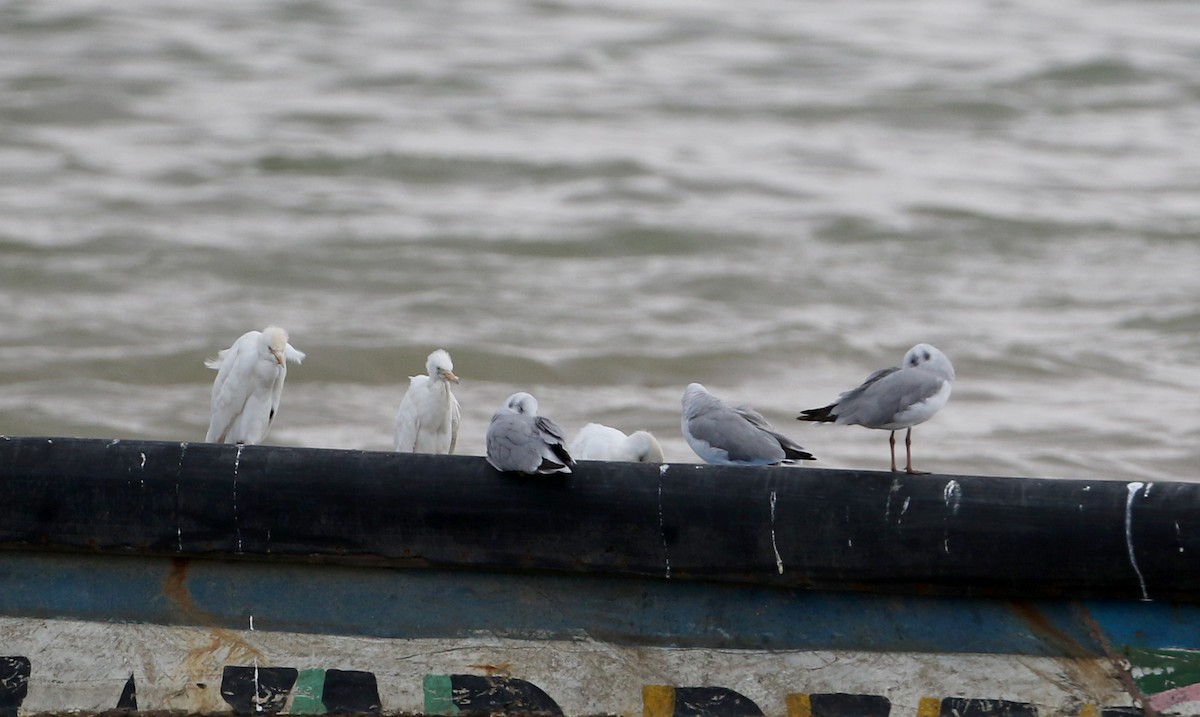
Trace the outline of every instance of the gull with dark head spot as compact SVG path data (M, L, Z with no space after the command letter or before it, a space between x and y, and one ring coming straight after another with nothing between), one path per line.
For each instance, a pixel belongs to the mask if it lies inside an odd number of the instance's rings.
M923 473L912 468L911 435L912 427L928 420L948 401L956 374L951 362L941 351L929 344L921 343L911 348L905 355L902 367L890 367L874 372L859 386L841 394L835 402L823 407L803 411L797 420L853 425L890 431L891 471L896 472L895 447L895 430L906 429L905 443L907 457L905 471L911 474Z
M205 361L205 366L218 371L211 393L210 422L205 441L213 443L257 444L264 439L278 410L287 372L286 361L301 363L306 355L288 344L288 333L280 327L270 326L262 331L249 331L237 339L229 348L219 351L217 358Z
M580 430L570 447L570 452L573 457L580 460L587 460L664 463L664 456L661 446L655 437L647 431L636 431L628 436L618 429L598 423L589 423Z
M494 415L486 434L487 461L499 471L533 474L570 473L574 461L564 446L564 433L551 419L537 415L538 401L527 392L519 392L510 396Z
M437 349L427 356L427 375L410 376L410 384L399 406L394 425L394 451L440 454L454 454L460 421L460 406L450 387L451 383L456 384L460 381L453 371L453 364L449 355L445 350Z
M707 463L722 465L770 465L797 460L815 460L814 456L790 439L776 432L770 424L760 413L746 406L730 407L709 392L700 383L690 383L683 394L681 427L684 438L696 454Z

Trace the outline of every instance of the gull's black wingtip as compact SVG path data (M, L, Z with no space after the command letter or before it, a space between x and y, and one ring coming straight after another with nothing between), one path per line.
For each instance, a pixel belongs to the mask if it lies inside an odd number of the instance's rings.
M832 412L836 404L831 404L826 406L802 411L800 416L797 416L797 420L803 421L820 422L832 422L836 420L836 416L834 416Z

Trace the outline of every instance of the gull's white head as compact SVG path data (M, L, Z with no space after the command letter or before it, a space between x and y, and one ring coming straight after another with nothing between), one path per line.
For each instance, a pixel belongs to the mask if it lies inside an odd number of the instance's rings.
M285 365L285 351L287 347L289 337L287 331L280 327L276 326L270 326L263 330L260 340L260 345L264 347L268 355L270 356L281 366Z
M526 415L536 416L538 409L538 402L531 394L524 392L518 392L510 396L505 403L505 407L519 414Z
M660 444L654 436L646 431L636 431L627 437L624 447L628 453L628 459L635 462L664 463L664 455Z
M926 343L914 345L906 354L903 362L904 368L912 368L920 366L938 373L951 381L955 379L955 371L948 357L934 346Z
M432 379L438 379L458 384L460 379L453 373L453 364L449 354L444 349L437 349L428 355L426 367L428 376Z

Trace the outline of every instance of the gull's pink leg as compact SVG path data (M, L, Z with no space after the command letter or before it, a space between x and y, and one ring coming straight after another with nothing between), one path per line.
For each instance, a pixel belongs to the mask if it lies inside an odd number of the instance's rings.
M892 430L889 436L889 443L891 451L891 471L896 473L895 448L895 432L896 431Z
M925 471L917 471L912 468L911 451L911 426L906 433L905 443L907 456L906 467L906 472L909 474L929 474Z

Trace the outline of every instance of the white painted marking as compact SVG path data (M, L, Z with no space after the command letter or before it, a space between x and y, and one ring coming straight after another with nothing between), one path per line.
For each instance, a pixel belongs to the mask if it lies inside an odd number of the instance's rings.
M144 470L146 464L147 458L144 452L143 451L140 455L141 459L141 463L140 468Z
M770 496L771 537L777 569L779 574L784 574L784 567L782 559L777 546L775 528L775 522L777 495L776 491L771 491Z
M244 445L239 443L236 450L234 464L232 493L233 503L233 509L237 542L237 553L243 553L243 542L240 527L240 519L238 514L237 493L237 486L238 470L240 462L240 458Z
M956 481L952 479L946 485L944 489L944 502L950 508L953 515L957 515L960 505L962 494L961 486Z
M901 487L899 478L895 478L890 487L885 507L885 522L890 516L890 512L892 496L900 491Z
M255 694L252 701L254 702L255 711L259 713L263 712L263 703L264 697L260 685L259 668L257 656L254 659L254 672Z
M1134 550L1132 534L1132 508L1137 492L1146 485L1141 482L1132 482L1127 485L1128 493L1125 515L1125 524L1126 540L1129 559L1138 579L1142 594L1142 600L1150 601L1144 578L1136 561ZM1147 494L1150 487L1146 486Z
M665 575L667 579L671 579L671 571L667 541L665 530L665 522L662 499L662 486L660 481L658 488L658 503L660 530L664 551ZM661 466L665 473L666 465Z

